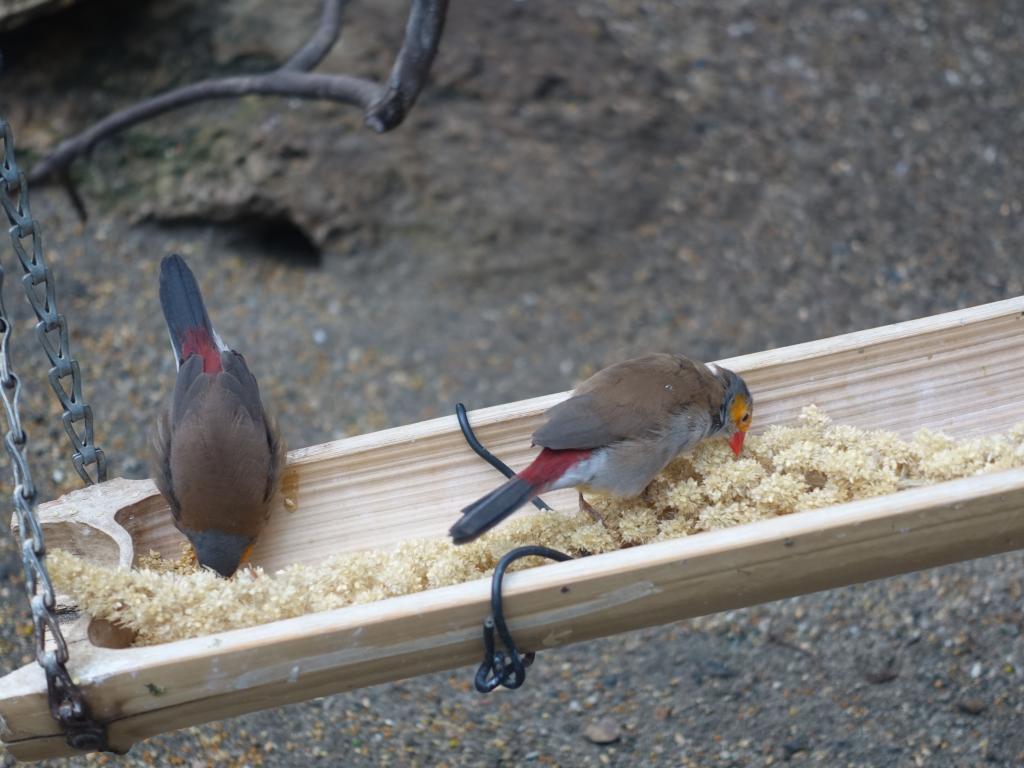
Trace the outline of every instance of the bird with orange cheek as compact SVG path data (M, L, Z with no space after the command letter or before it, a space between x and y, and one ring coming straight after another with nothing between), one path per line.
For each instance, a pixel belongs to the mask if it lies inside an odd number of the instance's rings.
M546 412L547 421L533 433L532 442L543 449L534 461L502 486L462 510L462 516L449 531L455 544L466 543L485 533L542 492L572 487L602 491L626 498L641 495L653 478L676 456L695 447L702 440L718 436L727 438L734 453L739 456L752 416L753 400L743 378L728 369L696 362L682 355L652 354L615 364L599 371L576 388L569 398ZM600 520L580 492L580 506Z
M228 578L247 558L269 515L270 505L278 485L285 454L284 444L261 401L258 384L241 354L226 347L213 328L194 275L181 257L173 254L161 262L160 299L178 369L169 407L159 418L154 443L158 467L155 482L170 507L176 527L191 541L198 563Z

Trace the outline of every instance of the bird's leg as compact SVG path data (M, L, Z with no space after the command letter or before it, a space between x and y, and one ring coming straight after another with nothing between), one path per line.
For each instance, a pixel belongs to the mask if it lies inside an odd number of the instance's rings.
M579 509L586 512L593 520L606 528L609 526L603 516L590 504L585 499L582 492L579 492Z

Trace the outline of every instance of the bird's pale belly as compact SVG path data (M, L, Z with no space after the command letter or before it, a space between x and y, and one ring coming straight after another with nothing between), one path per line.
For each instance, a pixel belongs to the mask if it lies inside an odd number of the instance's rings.
M581 490L594 490L609 493L626 498L640 495L659 472L678 455L694 447L706 433L689 425L688 434L678 430L671 430L659 438L640 441L622 441L594 451L590 458L571 468L559 481L557 488L575 487Z
M591 457L570 469L559 481L558 488L576 487L582 490L593 490L610 493L622 497L632 497L641 494L650 482L676 455L668 446L657 445L645 446L645 450L630 449L624 444L624 448L612 447L595 450Z

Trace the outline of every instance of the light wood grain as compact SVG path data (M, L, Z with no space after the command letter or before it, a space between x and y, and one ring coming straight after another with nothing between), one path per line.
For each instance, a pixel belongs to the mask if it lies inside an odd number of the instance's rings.
M1024 470L968 479L513 574L506 582L513 629L525 648L541 648L1024 547ZM75 642L71 666L97 715L112 720L111 734L122 748L155 733L257 709L475 662L481 654L479 623L487 612L488 581L482 581L156 647L113 650ZM964 436L1000 431L1021 419L1024 393L1024 298L721 362L745 374L756 401L757 428L792 419L803 405L815 401L838 421L908 433L924 425ZM315 562L339 551L389 545L411 536L442 535L462 507L501 480L464 445L453 416L296 451L289 456L295 512L277 509L253 559L271 570L296 561ZM112 482L108 512L101 498L71 496L44 509L47 531L73 518L102 532L112 512L134 532L136 554L151 545L178 554L165 511L149 480ZM47 711L42 673L30 665L0 680L1 735L14 755L25 760L67 752ZM471 413L481 439L516 468L530 460L529 435L544 411L565 395L553 395ZM555 506L572 509L572 494L550 497ZM119 563L133 559L120 537Z

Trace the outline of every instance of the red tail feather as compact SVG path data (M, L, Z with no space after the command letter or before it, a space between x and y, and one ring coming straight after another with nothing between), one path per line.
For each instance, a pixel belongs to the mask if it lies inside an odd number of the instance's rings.
M591 455L592 450L554 450L545 448L529 466L519 473L519 477L539 489L557 480L573 466Z
M214 340L204 327L186 329L181 340L181 359L186 360L191 354L198 354L203 360L203 370L207 373L214 373L222 370L220 352Z
M455 544L462 544L471 541L494 527L539 493L543 492L563 477L570 468L591 456L592 450L558 450L544 449L528 467L501 486L462 510L463 515L449 530Z

